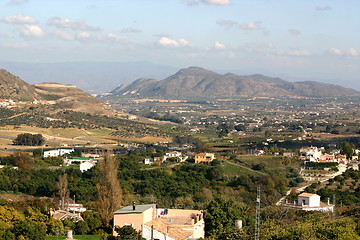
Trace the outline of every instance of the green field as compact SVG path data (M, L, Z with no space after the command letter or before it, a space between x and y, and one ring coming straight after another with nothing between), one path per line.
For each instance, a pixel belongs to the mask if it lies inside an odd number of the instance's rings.
M241 163L245 164L248 166L252 166L258 164L264 164L264 168L261 172L271 173L275 173L279 171L287 171L287 168L293 168L299 170L300 170L300 166L303 161L298 159L292 158L288 158L285 162L284 159L286 159L281 156L267 155L256 156L248 155L244 155L242 156L238 156L237 160Z
M73 235L73 238L76 240L99 240L101 239L103 235ZM62 240L66 239L66 236L48 236L47 235L46 240Z
M236 163L228 161L227 161L223 163L222 167L225 175L230 176L250 175L258 176L261 175L265 175L267 174L257 171L255 171L251 169Z

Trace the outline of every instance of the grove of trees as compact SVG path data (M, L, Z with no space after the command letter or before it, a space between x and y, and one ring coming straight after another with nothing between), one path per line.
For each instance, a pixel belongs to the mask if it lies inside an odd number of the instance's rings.
M16 138L13 141L14 145L18 145L35 146L40 146L44 144L45 140L42 134L36 134L25 133L21 134L18 134Z

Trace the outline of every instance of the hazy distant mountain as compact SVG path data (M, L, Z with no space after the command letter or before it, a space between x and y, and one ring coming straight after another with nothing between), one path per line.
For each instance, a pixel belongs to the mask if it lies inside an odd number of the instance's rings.
M78 62L56 63L32 63L10 62L0 61L0 68L4 68L16 75L20 76L31 84L46 82L57 82L63 84L69 84L74 85L83 90L92 93L99 93L108 92L123 83L129 83L136 79L144 76L154 78L163 78L176 71L176 68L168 66L154 64L146 62Z
M360 95L359 91L335 85L316 82L290 82L277 78L273 78L258 74L257 75L241 76L229 73L223 75L198 67L190 67L179 71L175 74L168 77L162 80L148 79L138 79L126 87L122 86L121 89L112 90L115 95L134 96L150 98L185 99L227 98L246 97L261 97L265 96L269 97L282 96L341 96Z

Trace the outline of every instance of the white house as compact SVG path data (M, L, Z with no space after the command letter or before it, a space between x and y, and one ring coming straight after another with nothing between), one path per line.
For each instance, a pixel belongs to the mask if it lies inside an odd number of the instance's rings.
M54 149L56 150L52 150L44 151L43 153L43 157L55 157L62 156L66 154L68 154L75 151L73 150L75 149Z
M316 162L319 161L320 157L321 157L322 153L321 149L320 149L316 147L302 147L300 150L300 154L302 159L308 160L312 162Z
M95 163L91 161L86 161L80 164L80 171L82 172L87 171L93 167L96 166L96 163Z
M144 164L149 165L153 165L154 163L154 159L152 158L145 158L143 161Z
M83 205L82 204L78 204L74 203L75 204L68 204L68 208L67 211L72 212L85 212L87 209L83 207Z
M265 151L263 150L254 150L253 154L256 155L256 156L265 154Z
M185 162L188 158L188 156L183 156L185 157L179 157L180 161L181 162Z
M171 157L181 157L182 153L181 155L181 152L175 151L171 151L173 152L169 152L165 154L165 156L170 158Z
M320 201L320 196L316 194L308 193L301 193L298 197L298 201L293 203L287 203L282 206L285 208L293 208L301 210L310 211L314 211L333 212L334 210L334 205L329 203L329 198L327 204Z

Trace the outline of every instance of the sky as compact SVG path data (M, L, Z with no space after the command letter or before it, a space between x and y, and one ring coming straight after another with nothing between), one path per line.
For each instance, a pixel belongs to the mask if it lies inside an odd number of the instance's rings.
M0 61L7 61L36 63L86 61L129 62L143 61L182 68L192 66L202 67L210 70L223 69L236 70L251 73L270 73L274 76L290 76L294 78L335 83L360 90L360 0L175 0L17 0L0 0Z

